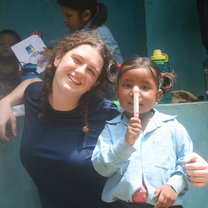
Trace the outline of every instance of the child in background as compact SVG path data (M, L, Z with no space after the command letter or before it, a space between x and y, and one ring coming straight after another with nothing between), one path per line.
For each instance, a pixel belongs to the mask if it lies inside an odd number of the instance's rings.
M13 30L7 29L3 29L5 30L0 31L0 99L2 98L11 92L20 82L20 75L21 67L18 61L11 48L11 46L15 45L17 43L21 40L20 36L15 32Z
M64 17L63 21L66 26L69 30L70 34L71 33L78 30L95 30L104 43L109 47L112 53L114 60L118 63L122 63L123 59L118 45L111 32L108 27L104 25L107 19L108 14L107 13L107 8L105 4L97 1L98 0L57 0ZM106 83L98 93L102 96L113 100L115 97L114 88L112 84Z
M119 47L111 32L108 27L103 24L106 22L107 18L107 9L106 5L96 0L56 0L59 5L64 17L63 21L67 28L69 29L70 33L79 30L89 30L93 29L97 32L99 36L107 46L111 49L113 57L117 63L122 63L123 61Z
M108 121L98 140L97 144L93 152L92 161L94 167L97 172L103 176L108 177L102 195L102 199L106 202L112 202L117 200L121 207L150 208L173 207L181 208L183 195L189 188L190 181L183 166L183 160L185 156L192 152L192 142L185 128L176 120L175 116L167 115L159 112L152 107L159 102L163 94L169 91L172 87L175 81L174 75L170 73L161 73L157 66L147 58L141 57L135 57L124 62L121 67L118 73L116 91L116 95L124 111L118 116L112 120ZM133 87L138 85L139 91L139 117L134 116Z

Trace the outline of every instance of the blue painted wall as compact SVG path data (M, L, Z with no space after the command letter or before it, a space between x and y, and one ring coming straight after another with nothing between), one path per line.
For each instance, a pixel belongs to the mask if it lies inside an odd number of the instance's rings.
M153 50L159 48L163 51L169 55L170 65L175 71L177 75L177 80L176 84L175 89L181 89L186 90L191 92L197 96L204 94L204 79L203 74L202 63L206 56L205 49L203 48L200 31L199 24L199 20L197 11L196 6L196 0L186 0L182 1L178 0L171 1L163 0L145 0L146 27L147 31L147 49L149 57L152 54Z
M102 0L108 7L109 16L106 24L108 25L119 44L123 55L125 59L135 55L150 56L154 49L161 49L169 55L171 67L174 69L177 75L177 81L175 89L181 89L189 91L198 96L204 94L204 85L202 63L206 56L205 50L203 47L200 34L198 14L196 8L196 0L176 0L172 1L162 0ZM56 3L56 0L38 0L34 1L22 0L15 1L11 0L0 0L0 30L7 28L11 28L17 31L24 38L30 35L34 30L38 30L44 33L43 40L48 45L53 40L62 35L66 29L62 21L62 15L59 8Z

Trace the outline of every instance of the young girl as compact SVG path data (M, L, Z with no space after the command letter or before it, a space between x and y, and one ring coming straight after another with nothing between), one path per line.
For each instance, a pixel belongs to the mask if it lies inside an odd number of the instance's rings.
M104 25L107 19L107 9L106 5L96 0L57 0L57 1L64 16L64 20L63 20L67 28L69 29L70 33L79 30L95 30L106 45L111 49L114 60L118 63L122 63L123 61L119 47L111 32L108 27Z
M11 46L15 45L17 43L21 40L20 36L15 32L14 31L9 29L5 29L5 30L0 31L0 99L2 98L11 92L20 82L21 81L20 76L21 67L18 61L11 48Z
M186 174L182 161L185 156L192 151L192 142L185 128L172 116L163 114L154 109L154 105L158 103L161 98L162 94L166 93L174 85L174 75L160 72L156 65L147 58L137 57L128 60L123 63L118 74L116 90L116 94L124 111L123 113L107 123L99 138L92 157L92 162L96 171L103 176L108 177L102 195L102 199L107 202L112 202L117 200L121 207L147 208L176 207L182 207L182 199L185 192L189 187L189 179ZM134 116L133 87L138 85L139 103L139 117Z

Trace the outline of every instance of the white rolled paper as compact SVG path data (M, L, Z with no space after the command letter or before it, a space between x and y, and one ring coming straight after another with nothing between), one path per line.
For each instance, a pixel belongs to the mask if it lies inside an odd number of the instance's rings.
M139 87L138 86L134 86L133 90L134 98L134 116L139 117Z

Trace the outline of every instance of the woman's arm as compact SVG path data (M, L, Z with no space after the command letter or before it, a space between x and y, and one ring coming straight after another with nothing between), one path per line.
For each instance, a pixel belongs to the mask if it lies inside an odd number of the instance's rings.
M9 142L10 140L7 136L6 126L8 122L11 125L12 133L15 137L17 135L16 130L16 119L13 113L12 108L13 105L20 104L22 101L25 89L26 89L29 84L36 81L40 81L40 79L38 78L31 78L33 79L28 79L19 84L12 92L0 100L0 139L6 142Z
M191 179L194 186L198 187L202 187L207 185L208 183L208 162L205 161L201 156L196 153L194 153L189 155L183 160L187 173Z

